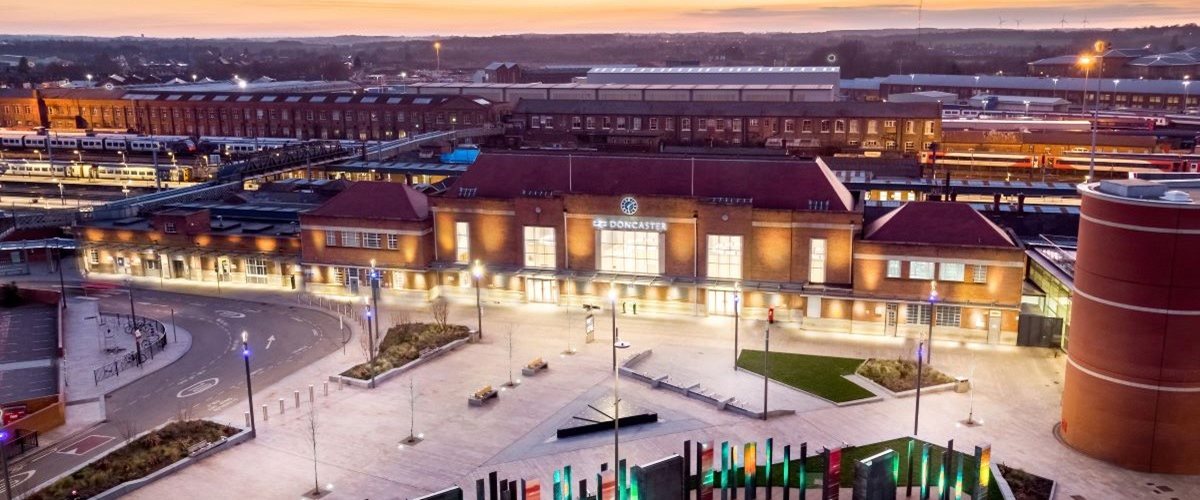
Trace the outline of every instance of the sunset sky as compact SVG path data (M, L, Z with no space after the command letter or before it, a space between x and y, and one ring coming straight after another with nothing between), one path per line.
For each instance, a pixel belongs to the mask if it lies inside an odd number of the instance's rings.
M68 34L114 36L201 37L317 36L350 34L373 35L477 35L526 33L609 32L781 31L809 32L840 29L915 28L917 1L870 0L434 0L53 0L49 4L25 1L5 2L4 18L21 21L8 23L1 29L10 34ZM1200 19L1200 2L1193 0L1151 0L1139 2L1108 0L1048 2L1041 0L984 1L976 0L926 0L923 26L944 28L998 27L1001 16L1011 29L1019 19L1021 28L1057 28L1065 16L1068 28L1082 28L1085 17L1089 27L1120 27L1173 24Z

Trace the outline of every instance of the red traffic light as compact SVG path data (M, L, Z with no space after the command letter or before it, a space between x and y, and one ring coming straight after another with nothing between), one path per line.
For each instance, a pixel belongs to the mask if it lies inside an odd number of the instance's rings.
M768 323L772 325L775 321L774 309L773 307L768 309Z

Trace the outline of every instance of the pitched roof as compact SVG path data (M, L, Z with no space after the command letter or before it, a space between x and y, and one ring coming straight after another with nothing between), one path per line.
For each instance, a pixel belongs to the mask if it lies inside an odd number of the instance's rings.
M709 102L703 101L638 101L616 100L555 100L521 99L514 108L514 113L603 114L669 115L676 116L785 116L789 117L800 116L851 118L856 117L881 118L915 118L920 117L941 118L940 104L934 102L892 103L847 101L843 102L774 102L740 101Z
M952 202L909 202L877 219L864 229L864 239L873 241L937 245L1015 247L1014 243L1002 229L983 216L968 204Z
M548 193L568 193L598 195L631 195L737 199L748 199L754 208L808 210L813 202L828 202L828 210L850 211L854 208L852 195L821 161L789 160L735 159L591 155L558 155L519 153L485 153L442 195L451 198L507 198Z
M425 220L429 215L429 206L427 196L402 183L362 181L354 183L322 205L306 214L310 216L354 218L359 219L386 219L412 221Z

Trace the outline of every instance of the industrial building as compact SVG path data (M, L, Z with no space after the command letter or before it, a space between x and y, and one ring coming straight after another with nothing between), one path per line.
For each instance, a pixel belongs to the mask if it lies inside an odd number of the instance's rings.
M642 101L725 102L788 102L835 101L837 94L836 85L815 83L803 84L610 84L575 83L554 84L544 83L510 84L496 83L418 83L405 86L405 92L421 95L457 95L480 96L493 102L514 104L522 100L619 100Z
M888 99L890 95L930 91L938 91L953 94L959 99L966 100L982 94L1029 97L1063 98L1077 105L1085 100L1095 104L1098 91L1101 108L1126 108L1173 111L1183 111L1185 98L1189 109L1200 105L1200 96L1191 85L1191 80L1146 80L1134 78L1095 78L967 75L911 74L907 75L892 75L882 78L860 79L841 81L847 100L870 101Z

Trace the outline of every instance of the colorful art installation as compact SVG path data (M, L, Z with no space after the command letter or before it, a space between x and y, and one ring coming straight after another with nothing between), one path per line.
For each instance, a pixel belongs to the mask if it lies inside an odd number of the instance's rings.
M987 500L991 478L990 464L991 446L986 443L975 447L975 453L977 468L977 479L972 497L972 500Z
M841 461L841 448L836 448L832 449L826 448L822 453L824 460L824 474L822 488L822 500L838 500L840 493Z

